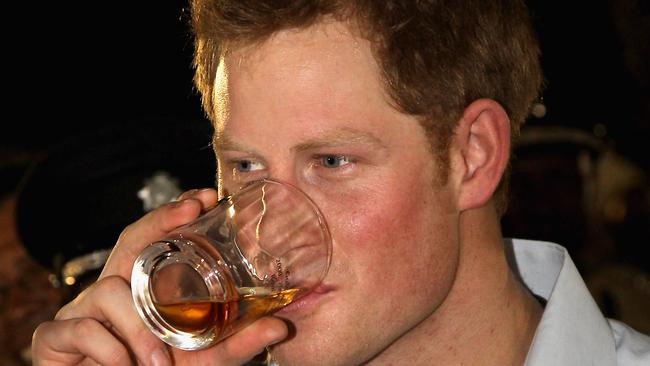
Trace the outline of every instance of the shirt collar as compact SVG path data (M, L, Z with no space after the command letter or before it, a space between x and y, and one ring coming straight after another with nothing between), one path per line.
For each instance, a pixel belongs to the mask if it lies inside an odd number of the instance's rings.
M510 254L512 268L521 278L530 291L547 300L546 305L526 360L526 366L554 365L558 366L581 365L605 365L616 364L615 342L608 321L604 318L580 276L566 249L553 243L514 239L506 241L506 251Z

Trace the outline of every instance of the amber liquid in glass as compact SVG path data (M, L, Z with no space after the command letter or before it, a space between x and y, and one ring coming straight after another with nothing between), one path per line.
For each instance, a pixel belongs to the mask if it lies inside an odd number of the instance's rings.
M215 333L221 336L227 336L231 329L251 322L261 316L270 314L289 304L301 291L297 289L288 289L273 293L262 290L244 288L236 300L225 302L214 299L195 300L168 304L155 304L157 311L165 320L168 324L181 331L192 333L200 333L213 328L217 329Z

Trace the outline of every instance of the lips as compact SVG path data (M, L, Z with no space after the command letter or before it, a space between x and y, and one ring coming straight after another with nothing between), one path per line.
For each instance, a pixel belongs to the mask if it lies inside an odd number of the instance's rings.
M305 313L309 311L324 300L330 292L334 291L334 287L326 284L322 284L317 287L308 293L297 300L288 305L282 309L276 314L281 315L288 315Z

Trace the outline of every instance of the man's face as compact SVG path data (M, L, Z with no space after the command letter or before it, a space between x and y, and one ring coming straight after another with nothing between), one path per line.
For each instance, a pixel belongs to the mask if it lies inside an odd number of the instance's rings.
M379 71L367 41L353 36L343 24L329 21L304 30L279 32L260 45L236 50L222 58L217 77L216 90L219 118L217 122L215 147L218 155L220 188L233 193L245 182L266 177L294 184L308 194L321 209L328 223L333 239L332 264L322 286L294 306L277 314L294 324L296 336L274 347L273 355L282 364L357 364L370 359L390 346L406 341L417 325L434 314L447 295L453 282L458 258L455 195L453 189L437 184L436 174L439 169L429 149L430 144L416 119L398 112L391 106L380 81Z

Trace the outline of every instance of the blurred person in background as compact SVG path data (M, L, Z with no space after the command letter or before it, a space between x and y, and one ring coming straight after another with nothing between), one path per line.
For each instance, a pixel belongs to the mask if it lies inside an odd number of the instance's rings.
M648 264L650 259L647 247L643 243L650 241L650 219L647 176L638 166L615 151L612 141L577 128L545 125L524 127L513 152L511 190L508 210L502 219L504 235L511 237L531 236L543 240L564 243L602 311L606 316L624 321L642 332L650 333L650 281Z
M42 266L31 257L18 238L15 219L16 198L15 189L30 163L40 155L35 151L3 149L0 155L0 184L2 189L0 195L0 364L4 366L22 366L31 364L31 356L30 349L32 333L39 323L53 318L62 302L62 293L53 287L49 281L51 272Z
M176 119L157 119L122 122L72 136L40 154L26 159L13 184L8 185L0 203L0 223L2 227L0 267L0 364L9 366L31 364L31 335L39 323L51 319L63 304L71 300L96 280L120 231L128 223L161 205L176 199L182 191L198 186L215 186L215 161L210 144L212 131L208 123Z
M593 3L588 6L530 0L529 4L534 9L536 26L541 35L542 63L546 77L543 98L534 105L531 117L514 149L510 206L502 221L505 236L533 237L562 243L571 254L595 299L606 316L620 319L646 333L650 332L650 240L650 156L647 143L650 139L650 40L650 3L636 0L615 0ZM584 19L578 30L574 25L577 18Z

